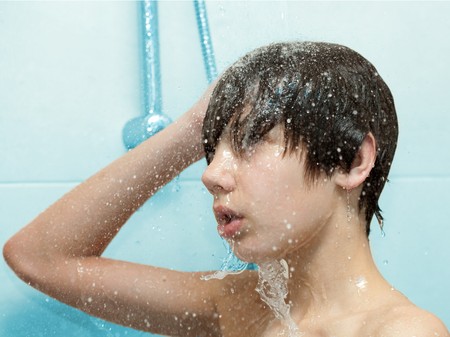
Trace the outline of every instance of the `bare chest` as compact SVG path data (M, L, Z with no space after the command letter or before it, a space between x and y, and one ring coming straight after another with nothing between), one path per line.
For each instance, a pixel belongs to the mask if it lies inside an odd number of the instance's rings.
M370 337L374 336L366 325L364 320L357 318L348 318L341 320L335 320L328 322L321 322L306 320L297 323L298 330L296 331L290 328L288 324L284 323L277 319L269 309L254 308L252 309L248 308L246 311L232 310L228 313L221 316L221 329L224 337Z

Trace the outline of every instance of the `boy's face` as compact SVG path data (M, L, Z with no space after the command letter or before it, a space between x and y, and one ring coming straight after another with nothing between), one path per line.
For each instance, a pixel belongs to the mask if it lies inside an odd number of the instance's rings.
M284 257L288 253L301 247L312 240L324 225L330 222L338 207L336 188L332 178L320 177L316 183L308 183L304 177L304 165L299 153L287 154L283 157L284 149L283 130L281 126L275 126L262 141L240 156L233 152L228 138L222 138L216 149L214 158L203 174L202 181L215 198L213 207L218 223L219 234L230 241L234 241L234 252L240 259L251 262L260 262ZM224 135L228 134L226 129Z

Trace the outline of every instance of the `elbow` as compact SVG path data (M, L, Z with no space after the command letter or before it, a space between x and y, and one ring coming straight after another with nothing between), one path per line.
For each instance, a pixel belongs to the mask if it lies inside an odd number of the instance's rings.
M15 269L18 259L20 262L20 258L17 255L17 244L14 239L15 238L12 238L7 241L3 247L3 255L4 259L10 268L15 271Z
M3 248L3 255L4 259L9 267L21 278L25 277L26 273L23 266L27 264L24 262L25 258L21 249L20 250L21 243L14 237L7 241Z
M39 239L35 240L31 239L32 235L28 235L24 232L20 232L6 242L3 248L3 253L4 259L8 265L20 279L30 286L52 297L58 298L67 303L77 303L63 298L64 288L64 282L69 282L74 285L77 281L78 272L77 267L73 268L74 264L69 263L70 260L58 254L49 253L40 243Z
M38 258L38 254L35 254L28 249L26 243L16 236L14 236L6 242L3 248L3 255L4 259L8 265L20 279L29 284L32 285L34 279L37 274L37 268L40 264Z

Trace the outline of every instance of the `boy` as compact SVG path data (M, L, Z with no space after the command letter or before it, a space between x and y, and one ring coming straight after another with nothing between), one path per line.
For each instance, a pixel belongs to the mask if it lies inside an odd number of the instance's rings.
M51 296L93 315L127 326L160 334L178 336L359 336L448 336L448 331L436 317L416 307L384 280L373 262L368 241L371 220L374 214L382 226L378 199L387 178L397 141L398 130L393 98L387 86L370 63L351 49L333 43L276 43L251 52L234 64L220 77L211 96L210 92L176 122L122 157L67 194L11 239L4 248L4 255L8 263L23 280ZM214 210L220 235L230 241L235 253L242 259L259 265L259 271L248 271L219 280L203 281L204 273L185 273L103 258L101 254L129 217L155 192L192 163L202 158L205 153L208 164L202 180L214 197Z

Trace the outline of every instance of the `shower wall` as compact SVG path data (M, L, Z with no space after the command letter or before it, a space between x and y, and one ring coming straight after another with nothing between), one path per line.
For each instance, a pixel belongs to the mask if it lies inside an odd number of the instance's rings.
M447 95L449 75L450 43L446 37L450 32L450 3L402 2L384 2L208 1L207 6L211 31L219 73L243 53L261 45L280 40L316 40L342 43L356 50L373 62L392 90L396 103L400 126L399 144L390 179L380 202L386 218L386 237L382 238L374 222L371 237L373 252L380 270L392 284L420 306L435 313L450 327L450 313L446 307L450 300L448 285L450 274L449 217L450 163L449 156L450 137L446 123L450 122ZM0 245L64 193L125 152L121 137L122 128L128 120L142 113L141 83L137 4L133 2L45 2L0 2L0 220ZM210 210L211 198L198 180L205 165L202 161L194 165L167 186L137 212L106 251L106 256L184 270L205 270L219 267L225 250L216 232L216 225ZM24 284L0 260L0 337L69 336L137 336L143 333L98 320L50 299ZM174 120L192 105L207 86L192 2L161 1L159 7L163 109Z

